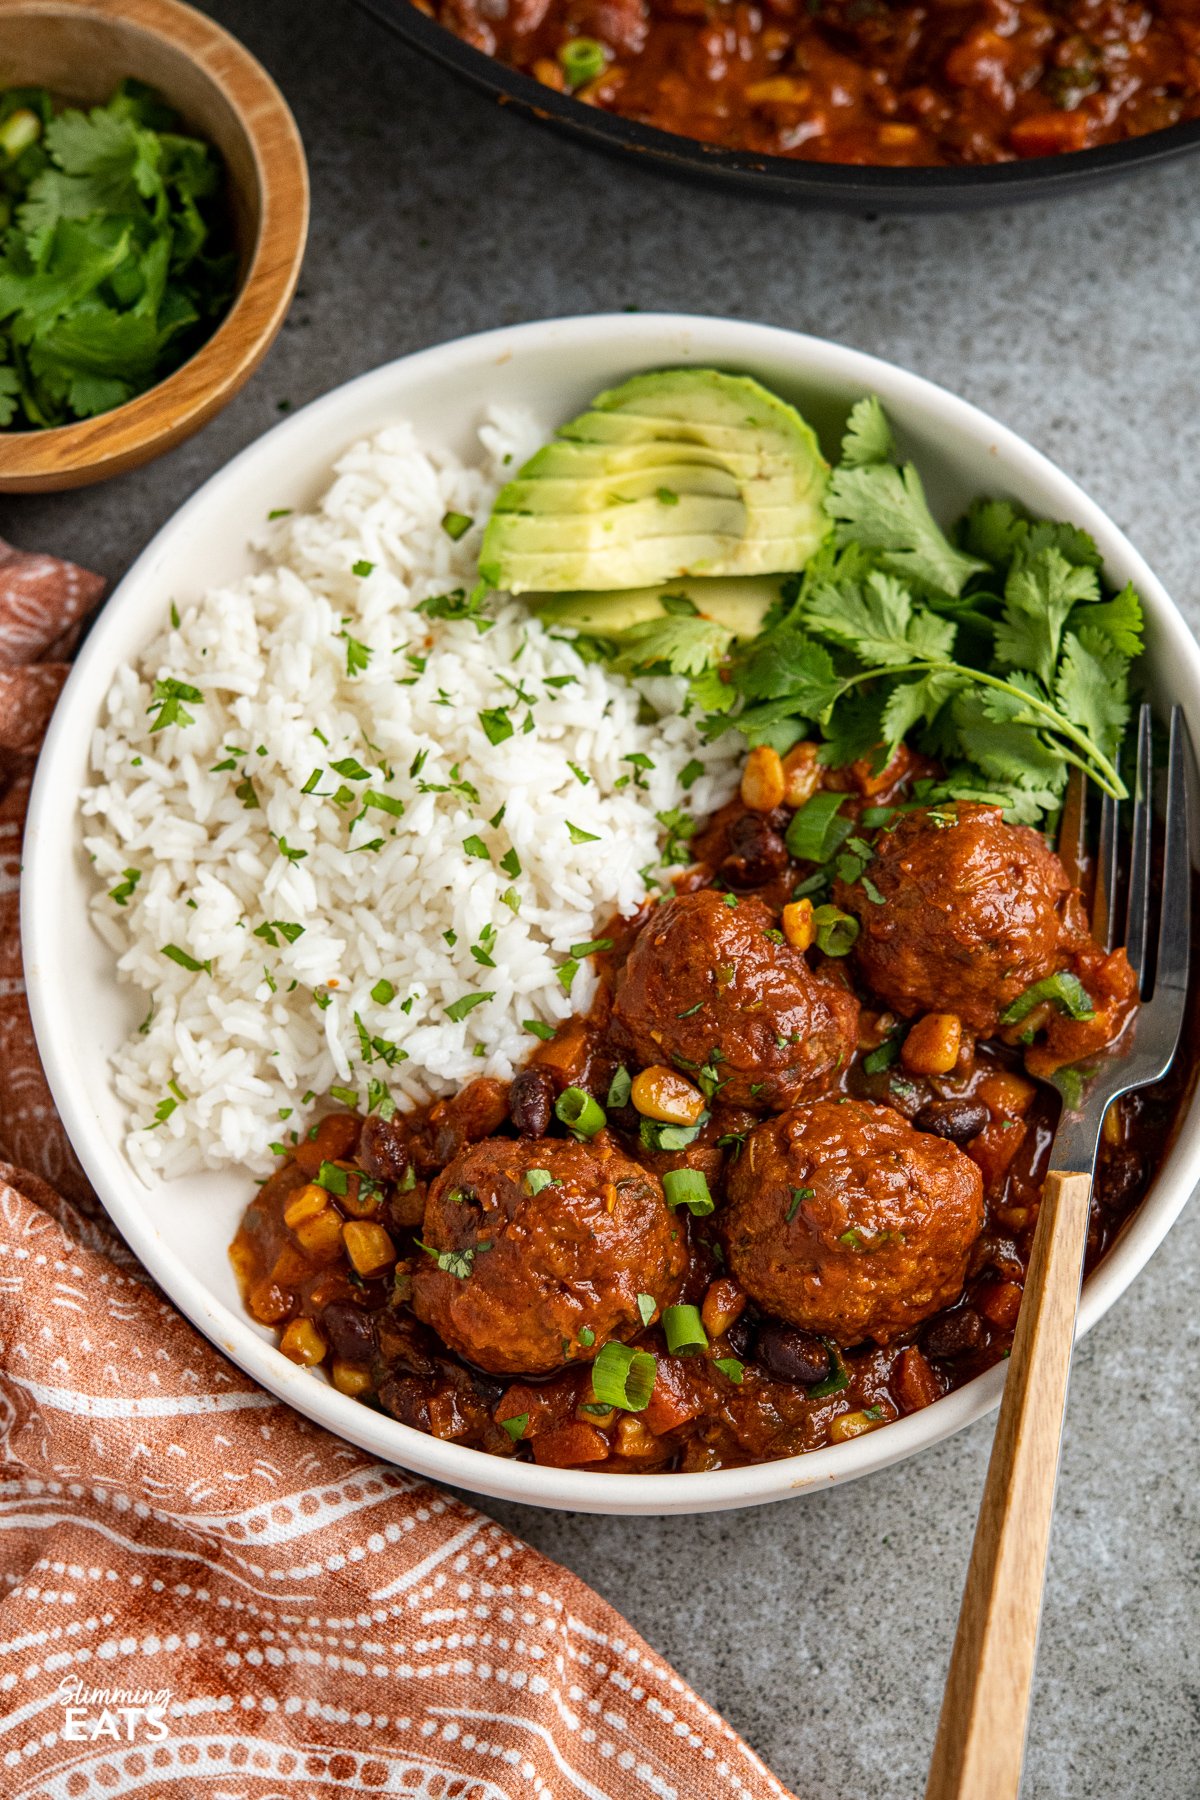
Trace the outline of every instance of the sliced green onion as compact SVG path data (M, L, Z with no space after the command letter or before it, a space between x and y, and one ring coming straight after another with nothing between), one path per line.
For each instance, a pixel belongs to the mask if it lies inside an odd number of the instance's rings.
M744 1365L738 1358L719 1358L713 1360L713 1366L736 1385L741 1385L744 1378Z
M899 1031L892 1033L887 1039L863 1058L863 1068L866 1073L871 1074L882 1072L889 1068L898 1060L903 1033Z
M1001 1015L1001 1022L1005 1025L1019 1023L1037 1006L1044 1002L1053 1002L1062 1013L1077 1021L1091 1020L1094 1016L1094 1008L1090 997L1077 976L1067 971L1060 971L1029 986Z
M785 840L788 850L797 860L821 863L830 860L854 829L853 822L841 816L839 810L845 798L843 794L824 792L813 795L795 814L786 833Z
M663 1177L664 1194L669 1207L686 1206L694 1216L707 1216L713 1212L714 1204L705 1175L699 1170L685 1168L668 1171Z
M627 1068L621 1066L614 1072L608 1091L606 1104L610 1108L619 1108L628 1104L631 1091L632 1079Z
M498 1421L499 1425L509 1436L514 1443L518 1442L524 1437L529 1421L529 1412L517 1414Z
M452 540L459 541L471 527L474 521L472 517L461 512L451 510L446 512L441 521L442 529Z
M580 1139L589 1140L597 1135L606 1125L606 1116L603 1109L594 1098L581 1088L571 1086L561 1094L555 1104L555 1116Z
M592 38L577 37L567 41L558 49L558 59L566 77L568 85L572 91L595 79L603 73L608 61L608 53L604 45Z
M635 1349L611 1339L602 1348L591 1366L591 1382L597 1401L630 1412L640 1412L646 1407L653 1391L657 1366L655 1357L647 1351Z
M827 956L840 957L848 954L856 942L860 929L857 919L829 903L816 908L813 914L818 948Z
M708 1339L702 1323L699 1311L694 1305L677 1305L665 1308L662 1318L662 1322L668 1349L672 1355L680 1355L707 1349Z
M581 1346L585 1348L589 1348L595 1343L595 1335L594 1331L591 1327L585 1326L580 1328L578 1334L578 1340Z

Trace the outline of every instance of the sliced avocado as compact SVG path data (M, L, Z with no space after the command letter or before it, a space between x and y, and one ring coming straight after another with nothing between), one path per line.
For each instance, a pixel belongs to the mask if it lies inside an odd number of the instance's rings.
M598 396L588 410L564 426L499 493L486 530L480 560L480 576L491 585L515 593L643 589L689 577L752 576L800 569L829 530L822 506L828 471L813 432L796 410L751 378L685 367L644 374Z
M780 582L777 576L703 578L685 577L670 583L605 593L574 593L530 596L539 617L549 626L571 626L590 636L611 639L629 627L662 617L668 609L663 606L664 597L680 596L691 601L699 614L718 623L742 640L756 636L770 607L778 601Z

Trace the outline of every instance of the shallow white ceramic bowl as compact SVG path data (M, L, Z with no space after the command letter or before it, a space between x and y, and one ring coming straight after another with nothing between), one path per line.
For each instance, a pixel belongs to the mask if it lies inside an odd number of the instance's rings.
M425 437L471 455L482 406L489 401L529 403L550 426L578 412L594 393L641 369L691 362L750 372L798 403L832 449L848 405L863 392L877 391L895 421L904 451L918 461L936 512L949 519L979 492L1012 497L1040 515L1071 520L1095 536L1114 585L1133 580L1148 605L1151 685L1160 707L1180 700L1200 742L1200 652L1165 591L1125 537L1081 490L1040 454L974 407L883 361L819 340L757 325L672 315L608 315L530 324L473 337L420 353L363 376L277 426L206 484L158 535L119 585L86 643L61 699L39 764L25 841L22 924L28 989L39 1046L57 1106L88 1175L129 1244L177 1305L246 1372L308 1416L385 1459L476 1492L547 1506L608 1513L685 1513L759 1503L849 1480L913 1454L980 1416L1000 1399L1002 1366L919 1413L857 1440L796 1459L694 1475L601 1476L498 1459L421 1434L338 1393L322 1378L290 1364L243 1312L226 1249L251 1188L237 1173L143 1187L121 1148L126 1121L110 1083L109 1054L137 1019L139 998L115 982L111 956L87 923L90 871L80 849L78 804L99 704L119 663L134 656L156 631L170 598L183 601L247 568L246 542L273 506L311 503L325 486L332 459L352 440L407 415ZM1147 1200L1084 1292L1079 1330L1094 1324L1142 1268L1182 1208L1200 1171L1200 1102L1195 1101Z

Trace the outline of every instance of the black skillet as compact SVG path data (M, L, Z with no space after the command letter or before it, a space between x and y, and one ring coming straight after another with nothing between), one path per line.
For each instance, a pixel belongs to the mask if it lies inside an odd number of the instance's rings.
M625 119L557 92L469 46L406 0L357 0L362 7L412 45L498 100L597 148L643 159L650 167L719 184L728 190L775 198L804 206L862 214L945 211L1052 198L1166 162L1200 148L1200 120L1090 150L1000 164L965 167L885 168L843 164L823 164L723 149Z

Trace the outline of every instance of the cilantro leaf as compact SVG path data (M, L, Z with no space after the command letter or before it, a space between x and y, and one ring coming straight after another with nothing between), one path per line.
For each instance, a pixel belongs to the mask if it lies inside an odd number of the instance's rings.
M1063 629L1075 606L1098 600L1099 588L1094 570L1071 566L1057 549L1047 548L1030 559L1020 558L1014 565L1005 584L1003 617L995 626L995 657L1001 668L1033 671L1047 688L1052 683L1060 649Z
M1067 626L1076 632L1084 627L1105 632L1114 650L1131 659L1139 655L1143 647L1143 611L1140 598L1130 583L1111 600L1090 603L1071 615Z
M871 395L862 398L851 408L841 446L842 464L854 467L890 461L895 454L895 443L890 423L878 397Z
M943 660L951 656L956 626L926 608L915 608L909 590L893 575L875 570L861 586L822 584L804 605L804 618L810 629L854 651L863 662L884 668L905 665L916 659Z
M1118 749L1128 724L1130 711L1127 699L1128 660L1114 647L1108 634L1085 625L1078 633L1068 632L1055 686L1055 697L1059 708L1084 729L1106 756L1112 757Z
M732 642L733 632L703 616L669 615L627 627L614 637L617 654L616 666L628 672L640 672L662 663L673 674L699 676L722 658Z
M826 510L835 521L837 544L853 543L879 553L884 564L896 574L914 579L943 594L957 598L969 577L986 569L984 561L953 548L930 513L918 471L911 463L899 468L890 463L875 462L861 467L838 468L832 473L825 501Z

